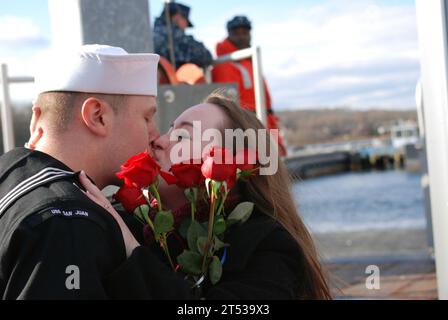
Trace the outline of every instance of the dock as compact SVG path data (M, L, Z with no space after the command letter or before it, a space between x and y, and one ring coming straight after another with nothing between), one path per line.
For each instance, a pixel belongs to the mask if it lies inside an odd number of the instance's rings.
M317 177L330 174L352 171L358 171L375 169L384 170L397 168L412 171L420 171L421 165L421 154L423 150L422 146L418 143L401 146L395 146L389 141L383 141L379 143L375 140L369 140L367 141L355 141L336 144L322 144L305 146L299 150L291 152L288 157L284 158L284 162L289 171L292 175L303 179Z
M324 263L331 280L331 287L334 298L340 300L355 299L406 300L434 300L438 299L437 285L434 259L429 256L405 256L401 257L369 257L350 259L338 259ZM366 285L366 266L373 265L378 266L381 271L380 276L380 289L368 289Z

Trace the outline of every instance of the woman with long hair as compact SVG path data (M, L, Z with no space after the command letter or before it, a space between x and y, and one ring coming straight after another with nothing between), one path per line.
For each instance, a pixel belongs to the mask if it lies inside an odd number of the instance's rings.
M245 223L229 231L226 240L230 245L223 267L222 279L215 286L204 286L202 296L207 299L331 299L331 293L311 236L297 210L290 190L291 180L286 168L276 153L268 155L277 157L278 168L275 173L267 175L256 175L245 181L240 181L232 190L228 206L244 201L254 202L254 212ZM172 149L182 143L192 143L191 138L193 134L172 139L173 130L182 129L192 132L194 121L200 121L202 132L210 128L218 129L224 137L226 129L247 131L249 128L256 131L266 129L252 112L242 109L233 101L220 93L212 93L202 104L189 108L177 118L169 131L154 143L154 157L165 170L173 164L170 157ZM195 298L184 279L170 269L155 252L156 246L140 246L139 242L143 242L140 231L134 232L135 238L111 205L109 210L118 222L122 229L126 246L133 251L128 264L121 272L142 272L142 281L147 281L148 295L156 299L172 299ZM163 203L178 216L189 214L189 206L182 190L177 186L160 183L159 190ZM81 181L92 199L102 205L107 201L92 183L82 175ZM255 136L256 141L245 140L245 146L265 144L265 150L271 150L272 142L269 133L259 142L259 135ZM129 291L132 298L132 284L118 282L110 284ZM232 143L234 156L237 153L236 144Z

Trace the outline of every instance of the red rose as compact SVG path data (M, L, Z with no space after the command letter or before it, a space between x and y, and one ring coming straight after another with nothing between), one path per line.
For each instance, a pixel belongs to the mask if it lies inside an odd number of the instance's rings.
M202 173L205 178L211 179L216 181L227 182L228 188L231 188L234 184L236 180L236 171L237 167L234 163L234 160L231 153L228 149L223 148L219 148L213 147L210 151L206 157L202 165L201 169Z
M139 189L147 187L154 183L160 172L160 167L156 161L146 152L144 152L132 157L124 164L120 167L122 171L116 173L117 177L124 180L126 186L139 188Z
M113 196L117 201L121 202L123 206L127 212L132 214L137 207L147 204L146 200L143 195L140 189L136 189L138 188L124 186L124 187L120 188Z
M170 170L176 178L177 180L176 184L181 188L186 188L199 187L204 185L205 179L201 171L202 164L196 164L192 161L189 163L181 163L173 165Z
M162 170L160 172L161 177L165 180L168 185L173 185L177 183L177 178L171 174Z
M238 169L242 171L248 171L256 168L258 159L257 154L254 150L250 149L243 149L245 150L238 151L235 157L235 163Z

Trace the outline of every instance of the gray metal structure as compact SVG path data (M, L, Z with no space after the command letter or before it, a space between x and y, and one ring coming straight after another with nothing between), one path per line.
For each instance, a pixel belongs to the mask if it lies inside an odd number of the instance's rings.
M430 191L435 258L439 299L448 299L448 199L447 195L448 187L448 44L448 28L448 2L444 0L434 0L430 1L416 0L417 21L421 60L421 79L423 99L424 127L425 133Z
M96 43L122 47L129 52L138 53L153 52L152 30L150 18L150 7L149 0L48 0L49 6L52 29L52 42L55 47L63 47L78 46L82 44L92 44Z
M415 97L416 101L417 111L419 127L419 132L420 138L422 142L422 150L419 155L420 159L419 159L421 166L421 185L423 193L424 199L426 221L427 239L428 246L432 249L434 247L434 243L433 228L431 212L430 189L428 170L427 153L425 131L424 113L424 109L422 87L421 81L419 81L416 88L416 93Z

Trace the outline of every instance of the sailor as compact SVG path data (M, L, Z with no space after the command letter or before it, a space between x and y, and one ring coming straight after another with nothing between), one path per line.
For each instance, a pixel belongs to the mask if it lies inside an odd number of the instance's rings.
M255 112L256 106L254 81L255 83L252 58L248 58L235 62L226 62L215 66L212 71L213 82L222 83L237 83L239 92L239 96L241 107ZM227 22L227 30L228 36L216 45L216 53L218 57L230 54L239 50L246 49L251 47L252 31L252 22L245 16L236 16ZM266 100L267 126L271 133L278 142L279 150L281 156L286 156L287 151L283 143L281 136L278 131L279 127L279 119L273 110L271 96L266 80L263 78L263 89Z
M210 52L203 43L197 40L192 36L185 33L186 29L193 27L189 17L190 11L189 7L180 3L171 2L166 4L164 9L160 16L155 20L153 33L154 37L155 52L167 59L171 60L170 55L170 50L174 51L175 67L176 69L187 63L192 63L204 68L208 66L212 63L212 56ZM170 49L169 35L168 32L171 32L172 38L172 43L173 47ZM169 20L167 22L167 16L164 11L168 11ZM169 27L171 25L171 31Z
M99 205L89 199L80 186L78 178L82 169L100 188L117 183L114 173L125 160L136 153L149 149L153 140L159 136L154 117L156 109L158 54L130 54L121 48L99 45L86 45L76 52L56 53L41 63L42 70L36 75L36 85L38 96L33 106L33 115L30 128L32 137L40 136L33 150L29 148L17 148L0 157L0 296L4 299L90 299L145 298L150 297L147 287L139 287L139 280L133 271L133 253L125 244L126 234L122 234L118 223L106 210L109 204ZM124 289L121 283L126 283L132 290L131 294ZM155 257L152 268L157 269L158 261Z

